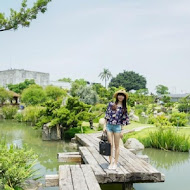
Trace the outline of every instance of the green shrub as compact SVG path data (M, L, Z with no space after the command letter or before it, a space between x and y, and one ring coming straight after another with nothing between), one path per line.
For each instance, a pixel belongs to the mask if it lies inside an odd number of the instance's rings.
M102 125L98 125L98 129L96 130L101 131L103 130L103 126Z
M70 130L65 131L64 136L66 139L70 139L74 137L76 133L83 133L81 131L81 127L77 127L73 128L68 129Z
M147 114L152 114L155 109L155 107L158 105L154 104L151 104L147 105Z
M17 112L14 117L15 120L19 122L23 122L24 121L24 117L22 112Z
M14 119L20 122L24 122L23 121L31 123L32 126L33 124L33 126L38 122L40 115L39 115L45 108L41 106L29 106L27 107L23 110L21 112L17 112L17 113L14 117Z
M105 112L107 107L107 105L105 104L97 104L93 106L92 107L91 111L94 111L92 112L97 111Z
M148 137L139 139L144 145L146 147L151 147L155 148L168 150L185 152L189 151L190 147L190 137L188 136L179 134L179 133L170 127L165 129L161 127L162 128L160 128L154 132L150 132Z
M30 106L26 107L23 111L23 120L27 122L29 122L32 124L30 125L35 125L37 122L39 118L38 119L39 115L39 114L44 108L40 106Z
M9 148L8 147L5 142L0 141L0 186L7 190L12 190L16 189L19 190L23 189L23 183L28 179L34 178L36 170L33 169L33 167L36 163L37 156L34 154L32 150L29 150L25 145L23 148L19 148L11 144Z
M103 118L105 114L104 115L96 116L93 120L94 123L99 123L100 118Z
M148 118L141 116L139 116L139 122L142 124L147 124L148 120Z
M74 134L81 133L91 133L95 131L93 129L89 129L91 128L86 126L84 127L79 126L77 127L71 128L66 131L65 130L64 136L66 139L70 139L74 137L76 135Z
M185 97L180 99L178 107L178 110L181 112L189 113L190 111L190 95L189 95Z
M50 86L46 86L45 91L48 99L51 99L55 101L59 98L61 97L65 97L67 93L66 90L62 89L58 87L49 85Z
M141 115L142 112L146 112L147 108L147 107L148 106L144 105L138 104L140 105L136 105L135 108L135 114L137 115Z
M45 102L47 98L46 94L42 87L38 85L30 85L28 88L24 89L21 95L21 101L27 105L37 105Z
M15 114L16 114L17 110L17 107L15 107L10 105L8 106L3 106L2 109L3 117L6 119L13 119Z
M187 125L190 125L190 114L187 115L187 121L188 119Z
M161 116L157 116L156 119L156 124L155 122L156 127L169 126L171 126L171 123L169 121L168 117L167 117L164 115L159 115Z
M188 113L190 112L190 105L186 104L180 104L178 107L179 112L183 112Z
M154 116L150 116L148 120L148 124L153 124L157 126L157 127L166 126L171 126L171 123L170 123L168 118L164 115L160 115L155 117Z
M173 124L171 125L178 126L185 126L186 125L188 121L187 116L187 114L183 112L179 113L172 113L171 117L170 118L170 122Z
M148 119L148 124L155 124L156 122L156 117L155 117L152 115L150 115Z

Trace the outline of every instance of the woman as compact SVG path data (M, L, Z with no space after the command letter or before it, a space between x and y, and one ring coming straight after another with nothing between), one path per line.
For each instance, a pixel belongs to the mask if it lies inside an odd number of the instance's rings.
M129 123L129 119L127 111L126 102L128 98L128 94L124 91L126 90L119 90L114 94L114 98L116 98L116 99L115 103L111 102L109 104L106 111L105 120L106 120L103 131L107 131L108 140L111 145L111 156L109 156L110 164L108 167L108 169L116 169L117 167L118 160L119 154L119 147L120 137L122 136L121 131L124 125L130 124ZM115 160L114 162L112 158L113 156L113 143L114 141L115 149Z

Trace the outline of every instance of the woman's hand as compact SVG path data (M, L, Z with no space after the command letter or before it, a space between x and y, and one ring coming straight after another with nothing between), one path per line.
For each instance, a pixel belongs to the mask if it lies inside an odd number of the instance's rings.
M106 132L106 121L103 128L103 132Z

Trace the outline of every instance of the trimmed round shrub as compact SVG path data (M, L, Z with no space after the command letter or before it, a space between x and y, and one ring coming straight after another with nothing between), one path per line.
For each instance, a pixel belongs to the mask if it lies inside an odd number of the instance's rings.
M187 114L183 112L181 113L172 113L170 119L169 119L172 124L172 125L177 126L185 126L187 123L188 122L187 115Z

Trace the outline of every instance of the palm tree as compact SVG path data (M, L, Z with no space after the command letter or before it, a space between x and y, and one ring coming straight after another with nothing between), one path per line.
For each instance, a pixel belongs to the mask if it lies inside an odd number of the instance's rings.
M99 76L102 80L105 80L105 87L106 89L106 84L107 80L109 80L112 76L111 72L107 69L104 68L103 72L100 73Z

